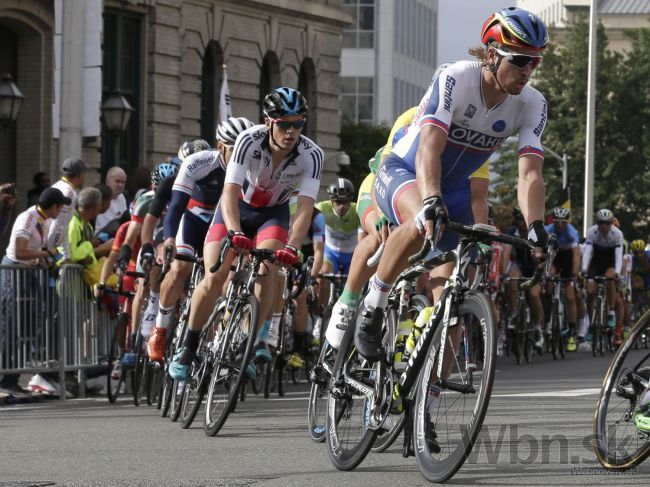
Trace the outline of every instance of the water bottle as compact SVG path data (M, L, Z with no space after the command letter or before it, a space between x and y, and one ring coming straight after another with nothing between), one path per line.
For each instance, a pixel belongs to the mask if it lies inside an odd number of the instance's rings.
M394 365L395 370L399 372L404 370L406 363L404 360L405 345L407 338L412 332L414 326L414 322L408 318L407 320L400 322L398 327L395 342Z
M404 355L404 362L407 363L411 355L422 332L428 323L434 308L433 306L422 309L417 317L412 330L406 341Z

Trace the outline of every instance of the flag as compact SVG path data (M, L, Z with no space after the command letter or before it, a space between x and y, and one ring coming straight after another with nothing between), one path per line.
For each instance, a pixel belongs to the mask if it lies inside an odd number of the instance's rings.
M220 93L219 112L219 121L220 123L224 121L228 118L232 116L232 112L231 103L228 86L227 77L226 65L223 65L223 76Z
M570 211L571 210L570 191L570 186L568 186L564 188L563 187L560 198L559 205L560 206L569 210Z

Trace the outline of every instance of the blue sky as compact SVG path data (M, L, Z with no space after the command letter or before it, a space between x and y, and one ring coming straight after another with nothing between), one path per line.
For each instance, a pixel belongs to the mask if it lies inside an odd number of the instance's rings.
M440 63L472 58L467 52L469 47L480 45L480 31L483 23L493 12L506 7L513 6L517 3L513 0L439 0L439 20L437 62Z

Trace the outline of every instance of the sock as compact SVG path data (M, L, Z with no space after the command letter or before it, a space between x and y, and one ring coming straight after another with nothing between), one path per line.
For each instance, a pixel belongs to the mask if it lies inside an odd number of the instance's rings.
M151 291L148 299L147 306L143 314L141 329L141 333L143 337L147 338L151 333L151 331L154 325L158 310L159 294Z
M569 334L571 337L575 337L576 329L576 323L570 323L568 324L569 330Z
M265 341L268 335L271 322L269 321L271 320L266 320L261 327L256 339L254 345L256 345L261 341Z
M388 301L388 297L391 285L384 282L378 278L376 273L370 281L369 291L364 300L364 305L369 307L378 308L386 308Z
M282 315L281 313L274 313L270 322L270 327L269 325L268 333L264 340L265 342L274 347L278 346L279 334L279 328Z
M168 308L164 307L160 303L156 320L156 327L167 329L173 317L173 312L175 309L175 305Z
M181 361L182 365L190 365L195 355L198 348L200 337L201 331L190 330L188 327L184 341L184 347L188 348L188 353L184 354Z
M346 285L339 299L342 303L351 307L356 308L359 304L361 297L360 293L355 293L349 290Z
M294 338L294 352L300 354L298 355L304 356L304 352L306 348L305 343L307 334L304 332L293 332Z

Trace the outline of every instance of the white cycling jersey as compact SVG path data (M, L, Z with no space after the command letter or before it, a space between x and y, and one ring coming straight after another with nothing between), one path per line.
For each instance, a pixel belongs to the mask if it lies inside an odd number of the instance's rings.
M466 184L467 178L489 158L509 136L519 133L519 156L534 155L543 158L544 154L541 139L547 120L547 104L543 94L527 84L519 95L509 95L499 104L489 109L484 104L481 81L484 69L479 62L459 61L436 71L429 88L421 100L411 125L405 135L394 146L393 153L400 158L415 172L415 161L421 129L426 125L434 125L448 133L448 141L441 157L441 182L447 187Z
M322 149L307 137L301 135L294 149L274 172L272 166L272 156L269 145L269 131L265 125L257 125L240 134L236 141L232 158L227 168L225 182L240 185L242 189L242 200L253 207L267 207L276 206L288 202L294 189L299 188L299 196L307 196L315 200L318 194L324 161Z
M172 191L180 191L191 197L186 209L208 222L212 215L221 195L226 167L218 150L212 149L198 152L189 156L183 161L172 187Z
M598 230L598 225L594 225L587 230L583 249L582 264L582 269L585 273L589 269L593 255L600 252L614 251L615 255L615 270L617 274L621 275L623 256L623 244L624 240L623 233L616 227L612 225L608 232L604 234Z

